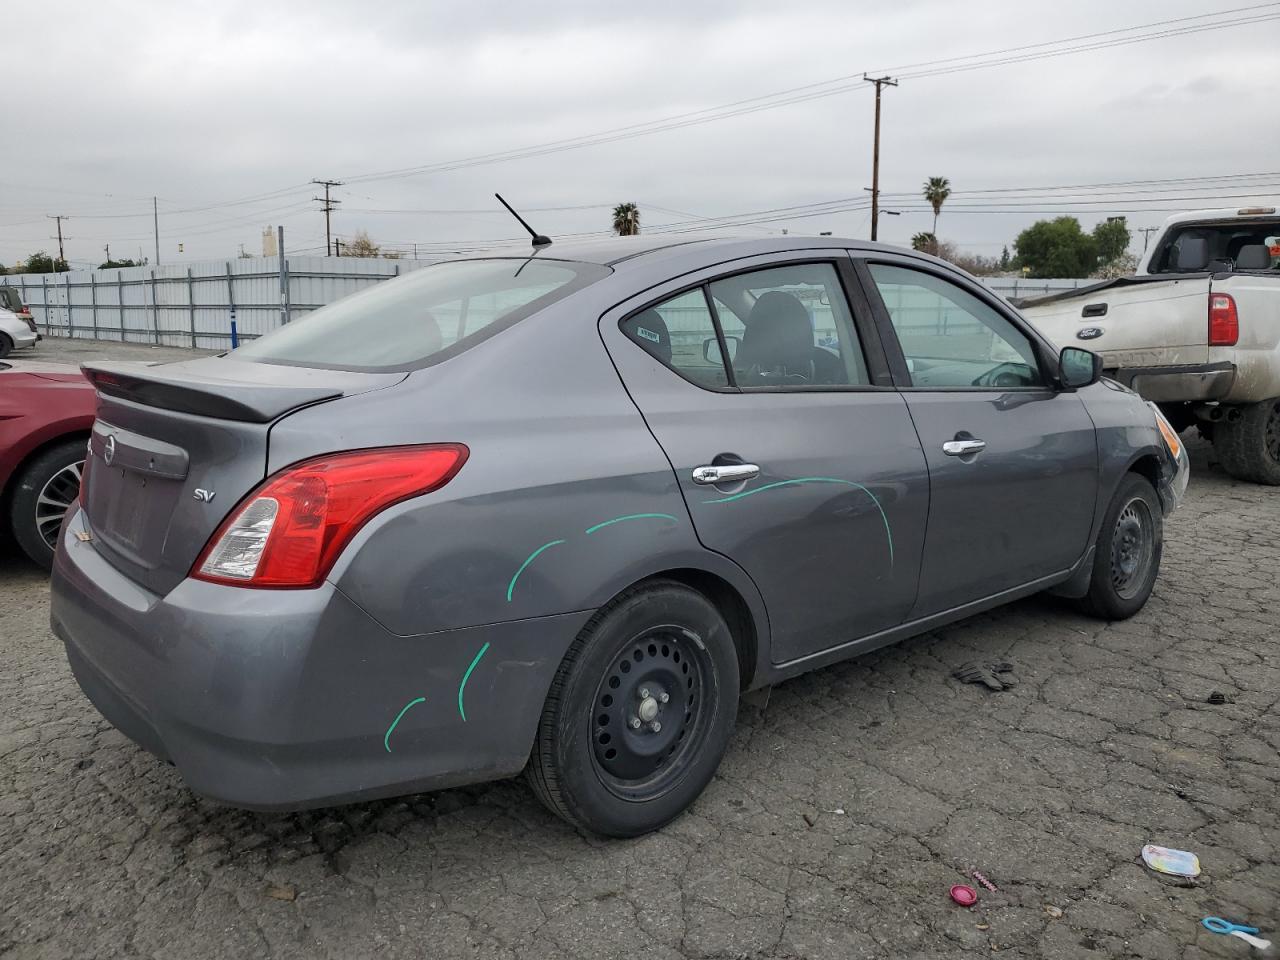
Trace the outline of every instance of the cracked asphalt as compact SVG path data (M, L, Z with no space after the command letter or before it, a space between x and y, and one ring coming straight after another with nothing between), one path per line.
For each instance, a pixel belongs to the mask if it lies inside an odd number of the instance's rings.
M656 835L623 843L579 835L543 810L520 780L294 815L248 814L193 797L176 773L117 734L82 697L47 626L48 582L7 547L0 548L0 955L11 957L653 958L1052 957L1244 958L1252 948L1199 926L1205 915L1247 920L1280 944L1280 491L1237 483L1212 464L1211 448L1192 441L1193 479L1183 508L1167 523L1163 571L1149 607L1128 623L1101 624L1050 598L1034 598L778 686L766 707L744 706L735 740L717 777L692 811ZM1138 858L1148 841L1197 852L1204 872L1195 882L1154 875ZM1012 661L1018 684L1001 694L953 680L952 669L973 659ZM975 866L999 887L970 910L951 904L946 891Z

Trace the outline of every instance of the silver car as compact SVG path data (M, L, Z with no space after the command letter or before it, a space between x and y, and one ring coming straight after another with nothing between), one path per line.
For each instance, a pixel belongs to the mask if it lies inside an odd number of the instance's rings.
M786 237L688 241L642 238L536 248L529 256L476 257L431 266L338 302L227 355L166 365L86 364L100 395L81 498L62 528L52 584L52 623L84 692L121 731L176 766L194 791L242 807L285 810L421 791L526 772L540 799L569 822L607 835L639 835L677 817L709 783L731 737L740 694L1039 591L1054 590L1111 619L1134 615L1148 599L1160 565L1163 517L1177 505L1188 478L1179 438L1132 392L1100 378L1100 358L1077 347L1057 353L1011 308L957 269L924 255L850 240Z
M10 286L0 285L0 359L8 356L15 348L32 347L41 339L29 309L24 305L18 289Z

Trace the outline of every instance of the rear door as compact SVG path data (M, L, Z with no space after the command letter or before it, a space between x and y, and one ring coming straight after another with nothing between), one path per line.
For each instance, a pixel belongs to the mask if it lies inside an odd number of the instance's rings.
M929 616L1069 569L1087 549L1098 486L1098 455L1094 427L1078 394L1054 390L1047 359L1019 318L980 286L955 273L912 259L878 255L859 266L879 318L881 335L929 465L931 498L918 601L911 617Z
M629 392L673 465L700 542L741 565L758 586L768 608L774 663L791 661L902 623L914 603L928 507L928 486L924 460L903 398L894 388L844 251L811 251L746 259L661 285L603 315L601 335Z

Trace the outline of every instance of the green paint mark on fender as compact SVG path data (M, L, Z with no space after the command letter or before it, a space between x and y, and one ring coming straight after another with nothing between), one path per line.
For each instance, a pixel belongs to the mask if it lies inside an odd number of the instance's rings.
M641 513L643 514L626 515L614 518L594 525L586 529L585 533L589 535L602 528L625 521L643 519L666 519L674 522L678 522L678 518L672 515L664 513Z
M728 503L774 489L795 485L814 483L832 483L846 485L859 489L868 495L879 511L885 529L891 565L894 560L894 548L892 534L887 516L877 497L863 485L855 482L838 478L818 477L806 477L767 484L760 487L724 497L704 501L704 503Z
M458 692L458 709L461 717L464 722L467 720L464 707L464 690L470 676L482 658L488 650L490 646L490 642L485 642L465 672L459 685Z
M407 712L416 705L425 702L425 697L417 697L403 707L392 722L384 735L384 747L388 753L392 753L389 743L389 738Z
M523 572L540 554L551 547L565 543L565 540L560 539L551 541L541 546L532 552L520 566L512 578L509 584L506 596L507 603L512 601L514 587L519 577Z

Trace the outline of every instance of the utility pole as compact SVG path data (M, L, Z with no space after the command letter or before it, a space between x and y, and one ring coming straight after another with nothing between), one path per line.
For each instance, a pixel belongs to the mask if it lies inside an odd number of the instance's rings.
M58 255L58 259L65 263L65 259L63 247L63 237L61 225L61 221L68 218L63 215L48 216L49 219L55 219L57 225Z
M1144 242L1143 253L1146 253L1149 243L1150 234L1158 230L1158 227L1150 227L1146 228L1137 228L1139 232L1143 233L1144 237Z
M323 203L322 210L325 214L326 230L326 255L336 255L331 252L333 248L330 227L330 212L341 202L330 198L330 188L343 185L343 181L313 179L312 183L323 186L325 194L323 198L313 196L313 200Z
M870 239L873 241L877 240L879 208L878 200L879 188L879 161L880 139L881 101L882 86L898 86L898 81L894 80L887 76L879 78L872 78L864 75L864 81L875 84L875 108L874 131L871 226Z
M158 228L158 217L157 198L153 195L153 217L155 248L155 264L160 265L160 250Z

